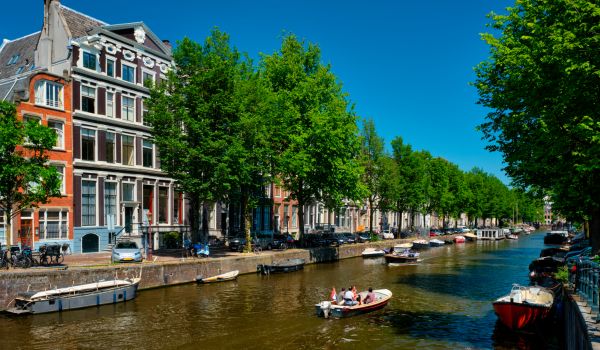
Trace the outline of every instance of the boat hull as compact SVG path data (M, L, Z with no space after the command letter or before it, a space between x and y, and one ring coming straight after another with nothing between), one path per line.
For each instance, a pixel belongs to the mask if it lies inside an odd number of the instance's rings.
M383 309L388 303L392 296L392 292L388 290L385 289L381 290L376 290L372 291L376 294L376 301L372 303L353 306L345 306L331 305L327 302L323 302L315 305L316 309L316 315L320 317L325 317L344 318L351 317L372 312ZM322 305L327 303L328 314L326 315ZM364 299L366 292L362 292L360 296Z
M26 298L16 298L14 307L7 309L7 312L15 314L26 314L24 313L35 314L58 312L110 304L114 304L131 300L136 297L139 282L129 285L72 295L64 295L36 300L30 300Z
M261 264L257 265L257 271L265 275L275 273L285 273L297 271L302 270L304 266L305 262L303 259L291 259L286 261L269 265L265 264Z
M537 322L544 320L550 314L551 306L535 305L526 305L518 303L498 301L493 303L494 310L502 323L509 328L513 330L518 330L532 325Z
M222 282L236 280L240 272L237 270L231 272L211 277L205 278L201 276L197 276L195 280L199 283L207 284L205 283L213 283Z
M387 263L408 263L417 262L418 258L418 256L406 256L390 254L385 254L385 259Z

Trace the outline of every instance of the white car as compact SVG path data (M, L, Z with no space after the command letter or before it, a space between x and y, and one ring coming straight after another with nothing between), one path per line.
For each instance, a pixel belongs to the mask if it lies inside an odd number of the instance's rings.
M135 242L127 241L122 242L118 242L112 249L111 260L112 263L121 262L142 262L143 258L140 250Z
M386 239L394 239L394 234L392 233L388 230L384 230L382 234L383 238Z

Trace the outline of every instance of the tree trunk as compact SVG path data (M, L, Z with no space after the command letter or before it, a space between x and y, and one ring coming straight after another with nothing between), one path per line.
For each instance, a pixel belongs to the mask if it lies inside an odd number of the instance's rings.
M299 234L299 238L301 242L304 242L304 207L305 201L304 199L300 200L299 198L298 205L298 216Z
M371 197L370 196L368 200L369 204L369 230L372 235L373 232L373 201Z
M246 252L252 252L252 236L251 238L252 216L251 211L248 205L248 196L244 195L241 199L241 213L243 218L244 226L244 233L246 244L244 250Z
M198 196L192 196L190 200L190 222L191 238L190 236L191 241L195 243L200 241L199 214L199 210L200 202Z

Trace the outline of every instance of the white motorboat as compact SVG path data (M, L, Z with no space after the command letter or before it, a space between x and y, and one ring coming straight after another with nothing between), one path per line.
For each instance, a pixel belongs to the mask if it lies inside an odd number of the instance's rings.
M380 257L385 255L385 251L381 249L375 248L366 248L362 253L362 257L365 258Z
M429 245L432 247L436 247L443 246L445 245L445 242L441 240L437 239L432 239L429 241Z

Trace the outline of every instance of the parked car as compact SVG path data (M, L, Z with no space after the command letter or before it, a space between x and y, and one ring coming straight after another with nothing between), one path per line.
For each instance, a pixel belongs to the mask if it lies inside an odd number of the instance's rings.
M357 243L357 238L355 234L348 232L347 232L343 234L345 236L347 244L352 244Z
M111 258L111 262L115 263L118 262L141 262L143 259L141 252L136 243L131 241L125 241L119 242L112 248Z
M388 230L384 230L382 233L383 240L384 239L394 239L394 234L392 233Z
M296 243L293 237L289 234L274 234L273 237L272 248L277 249L287 248L291 248L295 247Z
M245 246L246 246L246 238L244 237L236 237L234 238L229 240L229 250L232 251L242 252L243 251ZM253 247L256 243L256 239L254 237L252 240L252 245Z
M321 236L323 246L338 246L342 244L345 242L343 238L338 235L331 233L326 233Z
M362 233L359 233L357 238L360 243L370 242L370 236L369 234L365 232L360 232Z
M430 238L431 237L434 237L438 236L443 235L443 232L441 230L437 229L431 229L429 233Z

